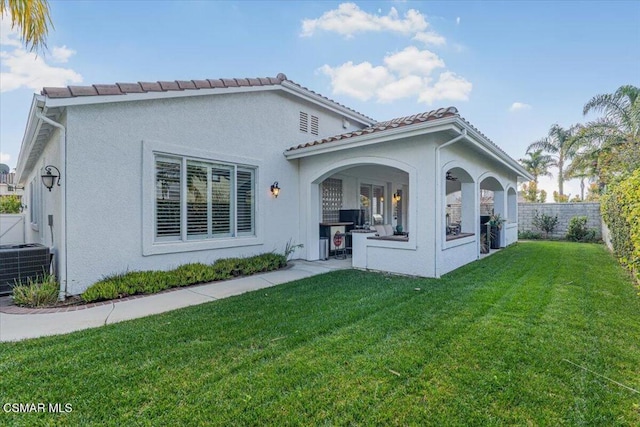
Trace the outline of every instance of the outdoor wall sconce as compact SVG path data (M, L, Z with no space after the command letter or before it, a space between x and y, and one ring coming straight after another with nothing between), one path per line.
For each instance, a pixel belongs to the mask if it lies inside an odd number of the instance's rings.
M401 199L401 195L398 190L398 192L396 193L394 193L393 198L396 202L399 202Z
M275 198L277 198L279 194L280 190L280 188L278 183L277 181L272 184L270 188L271 192Z
M53 187L56 182L59 187L60 185L60 171L55 166L51 165L44 166L44 172L41 176L42 181L44 186L51 192ZM52 173L52 169L55 169L56 172Z

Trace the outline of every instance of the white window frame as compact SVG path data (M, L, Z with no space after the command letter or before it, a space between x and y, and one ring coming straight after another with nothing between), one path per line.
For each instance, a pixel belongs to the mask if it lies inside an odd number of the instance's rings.
M183 146L177 146L155 141L142 141L143 159L142 188L142 210L143 255L147 256L159 254L260 245L264 243L262 214L260 215L261 199L259 190L261 181L260 177L262 164L260 160L201 150ZM230 236L219 236L208 238L187 238L187 208L186 197L187 175L187 161L193 161L211 166L222 165L231 167L234 175L232 182L232 200L233 230ZM181 163L181 237L172 239L156 238L156 203L156 158L180 159ZM237 202L236 182L238 169L246 171L251 169L253 177L253 233L237 232L236 206Z

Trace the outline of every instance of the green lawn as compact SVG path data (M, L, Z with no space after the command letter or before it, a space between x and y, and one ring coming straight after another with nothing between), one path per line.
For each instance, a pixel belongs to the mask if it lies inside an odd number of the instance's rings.
M276 425L602 425L640 425L640 394L609 380L640 391L640 300L630 280L601 245L527 241L439 279L415 279L355 271L341 271L166 314L67 335L0 345L0 403L70 402L74 411L66 414L0 414L0 424L31 425Z

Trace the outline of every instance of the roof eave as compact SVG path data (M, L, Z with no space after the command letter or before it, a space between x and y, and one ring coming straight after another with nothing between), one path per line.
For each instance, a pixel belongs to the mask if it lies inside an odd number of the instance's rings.
M183 90L154 92L132 93L113 95L103 95L81 96L66 98L46 98L47 105L51 107L61 107L96 104L162 99L181 98L187 97L242 93L262 91L277 90L281 89L281 85L270 85L268 86L247 86L209 89L205 88L194 90Z
M340 140L317 144L286 151L283 153L287 159L291 160L348 149L370 145L402 138L406 138L424 134L453 130L459 132L463 129L467 129L467 137L478 143L497 160L518 175L530 180L534 179L521 165L490 141L465 120L458 116L452 116L405 127L401 127L388 130L344 138Z
M367 126L371 126L378 123L373 119L346 107L336 102L308 90L292 82L285 80L280 84L283 90L314 103L318 104L350 119Z
M486 149L499 159L504 164L519 176L529 180L533 180L533 176L527 171L515 160L496 146L496 145L489 140L465 120L461 118L457 118L460 125L467 129L467 135L472 136L474 140L480 143Z
M42 121L36 117L37 108L43 108L46 103L46 97L42 95L34 94L31 105L27 122L24 133L16 166L16 183L20 184L24 184L23 180L25 172L30 172L25 170L26 162L33 148L33 146L38 130L42 123Z
M456 117L450 117L442 119L429 121L407 127L400 127L378 132L374 132L342 139L337 141L333 141L290 150L284 152L285 157L290 160L338 151L342 150L370 145L402 138L417 136L425 133L424 130L429 130L429 133L451 130L461 130L455 125Z

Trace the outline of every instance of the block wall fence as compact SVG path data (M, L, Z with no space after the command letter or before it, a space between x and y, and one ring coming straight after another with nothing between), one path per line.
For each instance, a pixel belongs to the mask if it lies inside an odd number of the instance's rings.
M602 239L602 221L600 211L600 204L591 202L581 202L579 203L518 203L518 228L520 232L525 231L541 232L537 228L533 226L533 219L536 211L552 216L557 215L559 221L554 232L548 237L561 239L565 237L570 220L576 216L587 216L587 227L596 230L596 238Z

